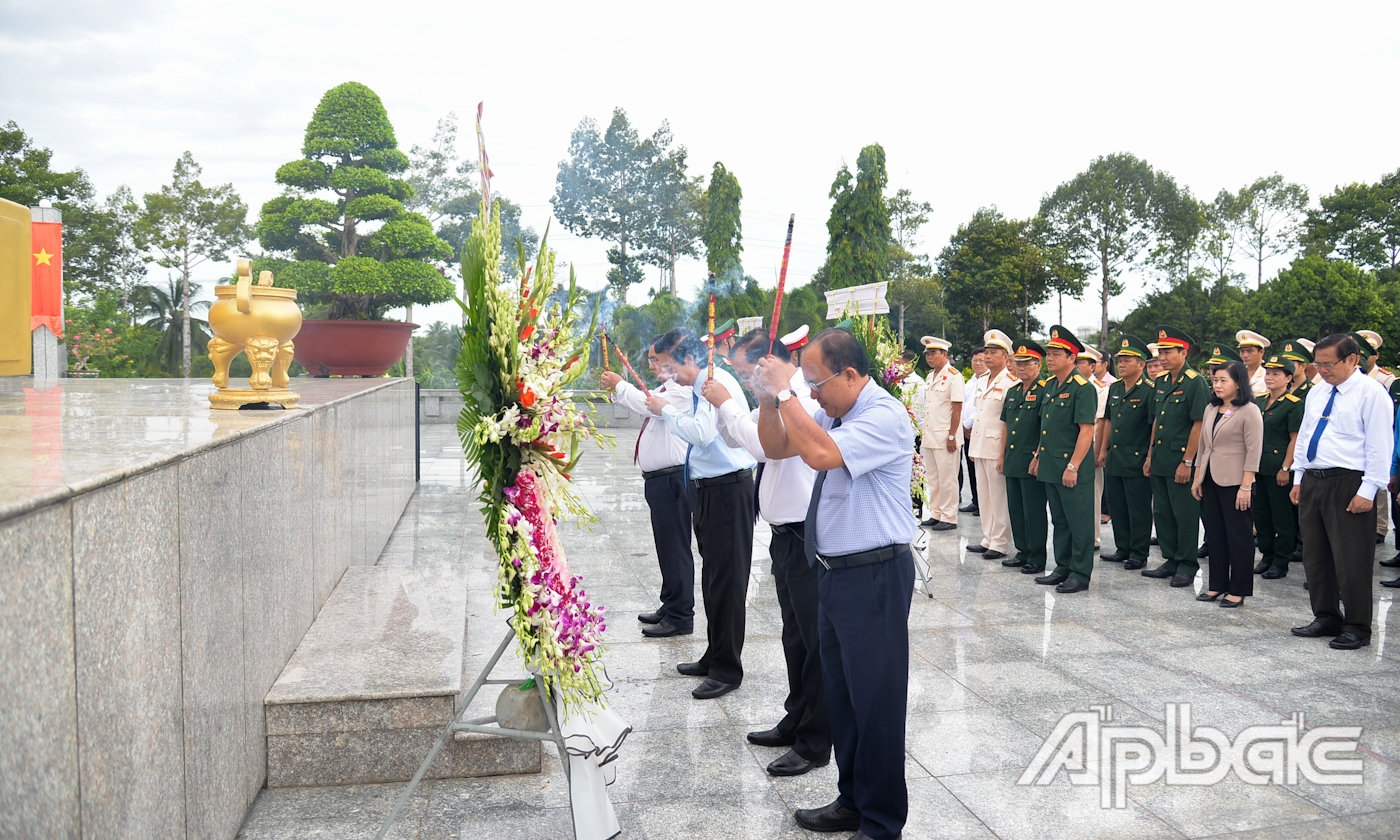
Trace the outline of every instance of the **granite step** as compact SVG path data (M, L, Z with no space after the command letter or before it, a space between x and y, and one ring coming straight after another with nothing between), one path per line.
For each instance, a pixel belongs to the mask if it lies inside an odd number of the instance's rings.
M398 782L410 780L443 728L459 709L469 675L464 675L464 647L467 616L467 568L458 564L357 567L348 568L265 699L269 788ZM475 735L450 739L429 770L426 778L451 778L540 772L542 752L540 743Z

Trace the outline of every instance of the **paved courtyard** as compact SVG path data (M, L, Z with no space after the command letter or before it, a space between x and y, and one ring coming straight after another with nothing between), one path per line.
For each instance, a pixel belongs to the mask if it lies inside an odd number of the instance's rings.
M963 514L958 531L930 535L928 585L918 584L912 606L907 768L911 811L905 838L1268 838L1400 838L1400 641L1389 590L1378 587L1373 646L1345 653L1287 631L1311 619L1300 567L1280 581L1256 581L1256 595L1237 611L1193 601L1200 586L1181 590L1097 560L1089 592L1058 597L1019 573L963 550L981 539L977 518ZM635 728L623 749L611 794L625 838L813 838L791 819L792 809L823 805L835 796L835 764L798 778L770 778L763 767L784 751L749 746L744 733L776 723L786 691L778 608L767 560L767 526L757 528L742 688L715 701L695 701L688 693L699 681L676 674L675 663L697 659L704 648L704 619L698 607L695 636L644 641L634 614L654 608L659 582L640 477L630 461L636 431L616 430L615 453L588 452L575 476L598 520L592 531L562 530L571 563L589 591L609 608L609 701ZM1190 703L1194 725L1216 727L1232 739L1247 726L1274 724L1300 711L1309 725L1361 725L1363 785L1248 785L1234 776L1208 787L1152 785L1128 788L1124 808L1101 808L1099 785L1070 785L1061 771L1048 786L1017 786L1016 781L1063 715L1110 704L1113 722L1163 729L1167 703ZM460 562L470 567L468 657L483 662L505 632L489 601L495 569L452 426L424 426L422 480L379 563ZM566 783L552 746L547 745L542 775L424 782L395 829L395 838L566 838L571 836ZM261 791L240 838L371 838L403 785Z

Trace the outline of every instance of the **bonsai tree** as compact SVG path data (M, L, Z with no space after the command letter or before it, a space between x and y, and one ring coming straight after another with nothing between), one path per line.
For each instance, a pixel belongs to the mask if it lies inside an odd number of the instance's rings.
M397 148L394 131L380 98L366 86L349 81L325 93L306 129L302 157L278 168L275 180L287 190L263 205L257 231L261 246L276 256L258 261L254 268L275 271L278 285L296 289L310 314L330 319L380 320L387 309L446 301L452 297L453 285L434 262L452 259L452 247L436 236L427 217L405 210L403 203L414 195L409 183L392 176L409 168L409 158Z

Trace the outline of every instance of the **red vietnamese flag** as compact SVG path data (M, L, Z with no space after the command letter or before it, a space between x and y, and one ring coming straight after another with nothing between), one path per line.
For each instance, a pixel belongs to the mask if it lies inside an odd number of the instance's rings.
M58 337L63 337L62 300L62 224L57 222L32 222L32 251L31 255L32 277L31 331L44 324Z

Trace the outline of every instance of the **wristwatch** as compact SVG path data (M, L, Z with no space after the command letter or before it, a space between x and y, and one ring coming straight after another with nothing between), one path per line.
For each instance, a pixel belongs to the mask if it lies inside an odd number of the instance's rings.
M1076 472L1078 471L1078 468L1072 461L1065 466L1068 470Z
M1188 467L1194 467L1194 459L1183 459L1182 464Z
M780 409L783 403L795 396L795 392L790 389L784 389L784 390L775 395L775 408Z
M949 441L954 441L957 439L955 435L950 434L947 439Z

